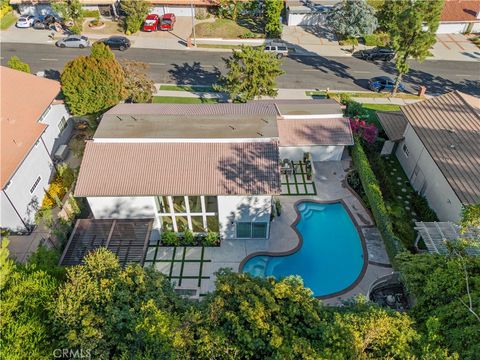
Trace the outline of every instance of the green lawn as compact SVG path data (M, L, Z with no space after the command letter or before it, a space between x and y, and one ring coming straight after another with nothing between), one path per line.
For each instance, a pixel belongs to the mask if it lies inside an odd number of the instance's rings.
M371 123L376 124L377 128L382 129L382 125L380 123L376 114L376 111L396 111L400 110L400 106L398 105L386 104L362 104L363 108L365 109L367 113L366 116L366 120Z
M181 85L161 85L159 90L178 91L199 92L215 92L215 90L210 86L201 86Z
M190 104L211 103L217 103L218 101L217 99L205 98L201 99L201 98L176 97L157 96L153 96L153 103L175 103Z
M6 14L0 19L0 28L1 30L5 30L7 29L15 23L17 19L16 15L12 12L10 12Z
M195 33L196 37L201 38L216 38L235 39L244 37L263 38L264 34L259 33L255 33L246 27L240 25L236 22L232 20L226 19L217 19L213 22L208 22L197 24L195 27Z
M210 48L225 49L229 49L233 50L235 49L239 49L243 46L239 45L231 45L213 44L197 44L196 46L199 48Z
M333 97L338 97L343 94L344 95L351 97L374 98L388 98L392 97L390 93L365 92L328 92L328 96ZM408 99L425 99L413 94L397 93L395 98ZM327 94L323 91L306 91L306 96L327 96Z

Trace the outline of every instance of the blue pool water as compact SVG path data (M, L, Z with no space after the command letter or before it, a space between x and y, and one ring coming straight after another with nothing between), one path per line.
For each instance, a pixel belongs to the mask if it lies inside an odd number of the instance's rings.
M286 256L256 256L248 260L242 270L256 276L273 276L278 279L291 275L300 275L303 279L304 285L312 290L315 296L324 296L341 291L352 285L361 273L364 262L362 243L358 233L349 215L341 203L323 204L308 202L302 202L297 205L301 218L296 225L298 232L302 234L303 244L299 250L293 254Z

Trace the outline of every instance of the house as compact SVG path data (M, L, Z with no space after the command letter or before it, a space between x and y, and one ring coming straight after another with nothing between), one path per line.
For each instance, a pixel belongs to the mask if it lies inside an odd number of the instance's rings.
M69 138L72 126L69 114L63 102L55 100L60 91L60 84L56 81L43 78L1 66L0 70L1 94L1 105L0 109L1 121L1 219L0 228L15 231L26 232L31 229L34 222L35 208L42 200L54 168L53 156L60 145L66 143Z
M74 194L86 198L96 219L154 219L154 228L182 232L189 229L195 232L217 231L225 238L268 238L273 196L281 194L280 159L302 160L306 151L310 152L314 161L340 160L345 146L354 144L348 120L344 118L339 104L332 100L282 100L276 101L259 101L241 104L119 104L105 113L92 140L87 143Z
M286 11L286 21L289 26L315 26L322 25L325 21L326 15L336 4L341 2L341 0L287 0L285 5Z
M480 32L480 1L476 0L445 0L444 7L441 15L440 24L437 30L437 34L468 33L476 33Z
M391 142L395 143L393 149L413 187L417 191L427 199L430 206L437 214L441 221L459 221L462 207L466 205L478 204L480 200L480 99L460 92L454 91L428 100L408 105L402 107L400 112L394 113L379 112L378 116L383 127Z

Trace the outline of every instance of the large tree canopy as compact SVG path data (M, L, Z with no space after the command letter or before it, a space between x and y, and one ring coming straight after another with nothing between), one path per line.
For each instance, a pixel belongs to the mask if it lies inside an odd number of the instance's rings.
M234 52L230 58L224 59L226 64L227 73L221 77L216 89L227 92L233 101L244 102L263 96L275 97L277 95L276 82L276 78L284 73L281 69L281 61L275 58L274 54L263 51L261 48L255 48L248 46L242 46L240 50Z
M377 27L377 20L375 16L375 10L363 0L345 0L334 6L327 16L327 24L337 33L346 38L358 37L364 35L371 34Z
M97 48L96 45L92 49L92 55L78 57L66 64L65 68L61 76L62 91L65 97L65 101L70 111L74 115L84 115L99 112L117 104L126 97L125 82L125 75L121 65L117 62L113 56L107 56L106 52L112 52L103 45Z

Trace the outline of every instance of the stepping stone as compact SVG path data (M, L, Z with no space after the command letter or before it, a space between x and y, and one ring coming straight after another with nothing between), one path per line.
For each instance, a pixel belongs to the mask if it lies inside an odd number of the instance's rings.
M392 175L395 175L395 173L393 172L389 173Z
M406 200L403 202L408 205L410 203L408 202L410 201Z
M402 178L401 177L397 177L397 180L402 180Z
M397 172L397 169L395 168L392 169L394 170L392 171Z
M416 216L417 215L415 211L413 211L411 212L412 216Z
M407 192L407 189L406 188L402 188L401 191L403 192Z
M409 206L405 206L405 208L407 211L411 209L410 208Z
M397 182L398 185L402 185L402 183L401 182Z
M397 197L398 199L402 199L402 196L398 195Z
M410 199L411 199L411 195L407 195L407 198Z

